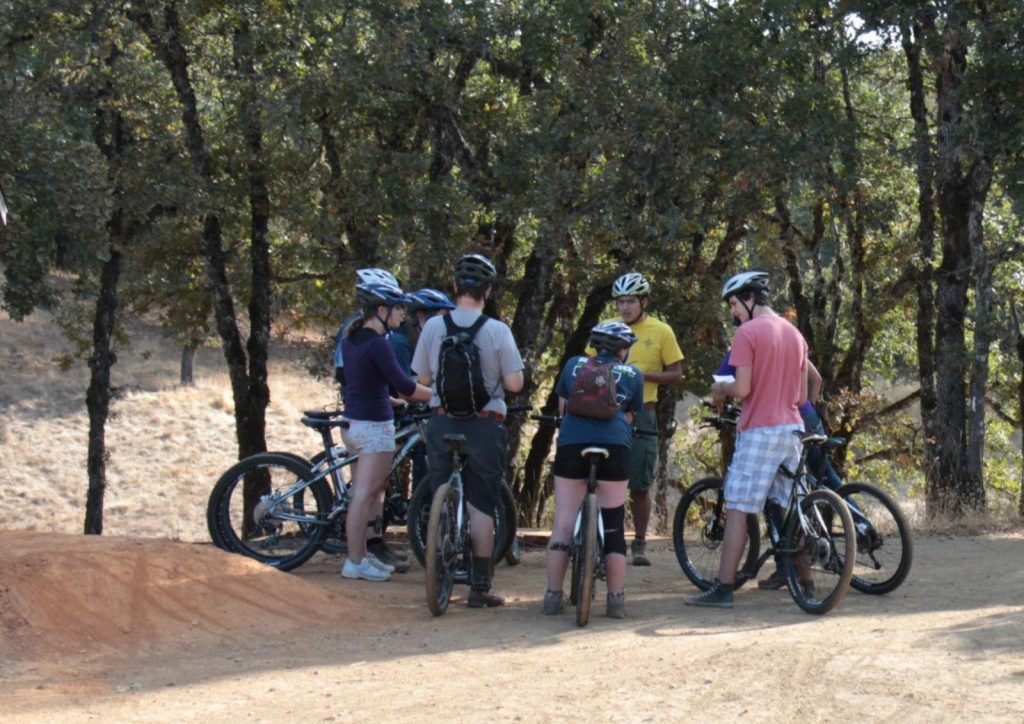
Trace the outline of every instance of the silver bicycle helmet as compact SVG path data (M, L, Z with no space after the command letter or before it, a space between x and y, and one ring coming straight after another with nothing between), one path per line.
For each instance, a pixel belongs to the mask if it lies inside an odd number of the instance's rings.
M622 349L627 349L637 342L637 338L628 325L619 321L613 320L602 322L593 327L590 334L590 345L596 349L611 352L616 352Z
M727 280L722 289L721 295L722 301L728 301L729 297L744 292L750 291L759 292L757 291L768 292L770 279L768 273L761 271L747 271L735 275Z
M625 296L645 296L650 295L651 285L641 273L635 272L631 272L617 278L613 284L612 289L612 298L617 298Z

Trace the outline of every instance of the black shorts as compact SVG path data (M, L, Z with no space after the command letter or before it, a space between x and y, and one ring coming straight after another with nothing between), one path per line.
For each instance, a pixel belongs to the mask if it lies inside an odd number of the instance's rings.
M557 447L555 459L552 471L557 476L570 479L586 479L589 473L589 462L580 453L588 447L598 447L607 449L609 453L608 457L599 460L597 468L597 479L607 481L624 481L629 479L630 455L630 448L625 445L614 445L598 443L590 444L570 444Z

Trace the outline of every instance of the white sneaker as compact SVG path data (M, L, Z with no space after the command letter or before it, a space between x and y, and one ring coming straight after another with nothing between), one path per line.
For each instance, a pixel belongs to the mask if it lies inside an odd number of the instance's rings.
M390 572L377 568L369 559L368 555L357 565L350 559L346 558L341 570L341 577L348 579L360 579L372 581L387 581L390 577Z
M384 562L375 555L373 553L367 552L364 559L364 563L366 562L389 574L393 573L395 570L395 566Z

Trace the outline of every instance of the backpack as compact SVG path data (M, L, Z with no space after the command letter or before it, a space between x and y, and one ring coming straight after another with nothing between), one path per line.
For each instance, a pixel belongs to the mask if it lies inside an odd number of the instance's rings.
M600 361L596 356L590 358L577 370L566 409L569 414L602 420L611 420L619 409L615 378L610 364Z
M469 328L457 326L448 314L443 317L447 335L441 342L438 361L436 385L441 404L449 416L457 418L471 417L482 410L491 398L484 383L479 351L473 341L476 335L489 318L482 314Z

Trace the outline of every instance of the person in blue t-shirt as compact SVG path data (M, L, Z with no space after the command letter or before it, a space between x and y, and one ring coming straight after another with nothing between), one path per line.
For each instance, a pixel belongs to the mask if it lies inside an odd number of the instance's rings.
M602 420L568 414L566 408L576 375L589 358L585 356L576 356L567 361L554 390L560 399L561 422L553 468L555 491L555 510L547 556L547 589L542 610L549 615L560 613L565 605L562 588L568 563L568 552L576 517L587 491L585 483L590 463L580 455L585 447L598 446L608 449L610 455L597 464L598 496L604 530L604 550L608 590L606 614L619 619L625 616L624 589L626 567L625 504L629 471L633 416L643 410L643 375L636 367L626 364L629 349L638 339L624 322L606 320L591 329L590 344L596 351L599 360L610 364L615 380L619 409L610 420Z

